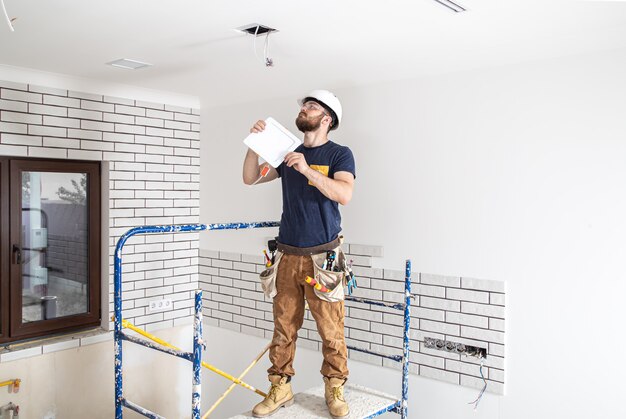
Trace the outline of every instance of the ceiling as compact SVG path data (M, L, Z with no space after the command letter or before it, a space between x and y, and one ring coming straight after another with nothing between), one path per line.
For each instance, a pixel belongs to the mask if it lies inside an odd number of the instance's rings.
M288 0L4 0L10 17L17 17L14 33L0 20L0 64L22 67L202 97L203 106L231 104L294 94L313 88L336 88L503 65L561 56L626 48L626 3L617 1L531 0L457 0L469 11L456 14L432 0L389 0L385 1L329 0L302 1ZM265 37L257 38L257 58L254 53L252 36L238 33L232 29L251 23L259 23L279 29L269 38L270 56L276 65L267 69L262 62ZM103 64L121 58L128 58L151 63L153 67L133 71L111 67Z

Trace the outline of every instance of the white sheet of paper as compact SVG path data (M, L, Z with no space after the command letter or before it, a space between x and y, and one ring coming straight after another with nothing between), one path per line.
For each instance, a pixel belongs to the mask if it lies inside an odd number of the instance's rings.
M257 133L252 133L244 139L244 143L274 168L278 167L283 161L286 154L296 149L303 141L297 137L274 119L269 117L265 120L266 124L264 131Z

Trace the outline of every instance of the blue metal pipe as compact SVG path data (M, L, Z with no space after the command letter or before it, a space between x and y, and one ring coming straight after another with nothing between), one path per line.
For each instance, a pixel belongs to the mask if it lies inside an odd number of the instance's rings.
M399 355L388 355L373 351L368 350L361 348L351 346L347 346L347 348L353 350L373 355L389 359L398 362L402 362L403 360L403 356Z
M376 417L388 412L392 412L392 411L397 413L397 411L400 405L401 405L401 401L399 401L382 409L362 419L368 419Z
M192 419L200 419L201 399L201 369L202 347L203 343L202 338L202 290L196 290L195 295L195 303L193 349L193 356L192 360L193 366L192 395Z
M121 401L121 404L126 407L142 415L143 416L153 419L166 419L165 417L161 416L150 411L123 398Z
M122 332L120 336L122 340L126 340L133 343L155 350L187 360L192 362L193 354L189 352L185 352L178 350L161 346L161 345L153 343L137 337L133 336L127 334Z
M402 385L402 397L401 418L404 419L408 418L408 388L409 370L408 372L409 364L409 340L410 318L411 290L411 261L407 259L405 269L405 300L404 311L403 362Z
M398 310L405 310L405 303L389 303L382 301L374 300L370 300L357 297L350 296L346 296L344 300L368 304L373 305L385 307Z

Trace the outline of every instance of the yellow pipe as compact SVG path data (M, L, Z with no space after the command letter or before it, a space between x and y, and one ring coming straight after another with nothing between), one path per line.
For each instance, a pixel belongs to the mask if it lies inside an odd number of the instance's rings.
M10 380L2 382L0 382L0 387L8 386L13 385L19 385L21 381L20 379L16 379L14 380Z
M234 388L237 384L233 383L228 388L222 395L211 407L203 416L202 419L207 419L209 416ZM263 356L269 349L271 345L270 342L264 349L252 362L240 375L237 379L242 379L252 368Z
M201 362L202 366L235 383L256 393L265 398L266 394L259 390L230 375L205 362ZM126 320L122 319L122 326L132 330L149 339L163 346L176 350L180 350L181 349L149 333L142 330Z

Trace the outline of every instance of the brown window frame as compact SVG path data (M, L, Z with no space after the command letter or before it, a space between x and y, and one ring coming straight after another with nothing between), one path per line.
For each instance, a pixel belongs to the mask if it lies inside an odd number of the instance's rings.
M7 157L0 156L0 340L1 344L69 332L101 325L101 163L96 161L84 161ZM13 244L18 245L21 249L22 200L21 171L81 173L87 173L88 244L88 312L35 322L22 323L22 266L16 262L13 253Z

